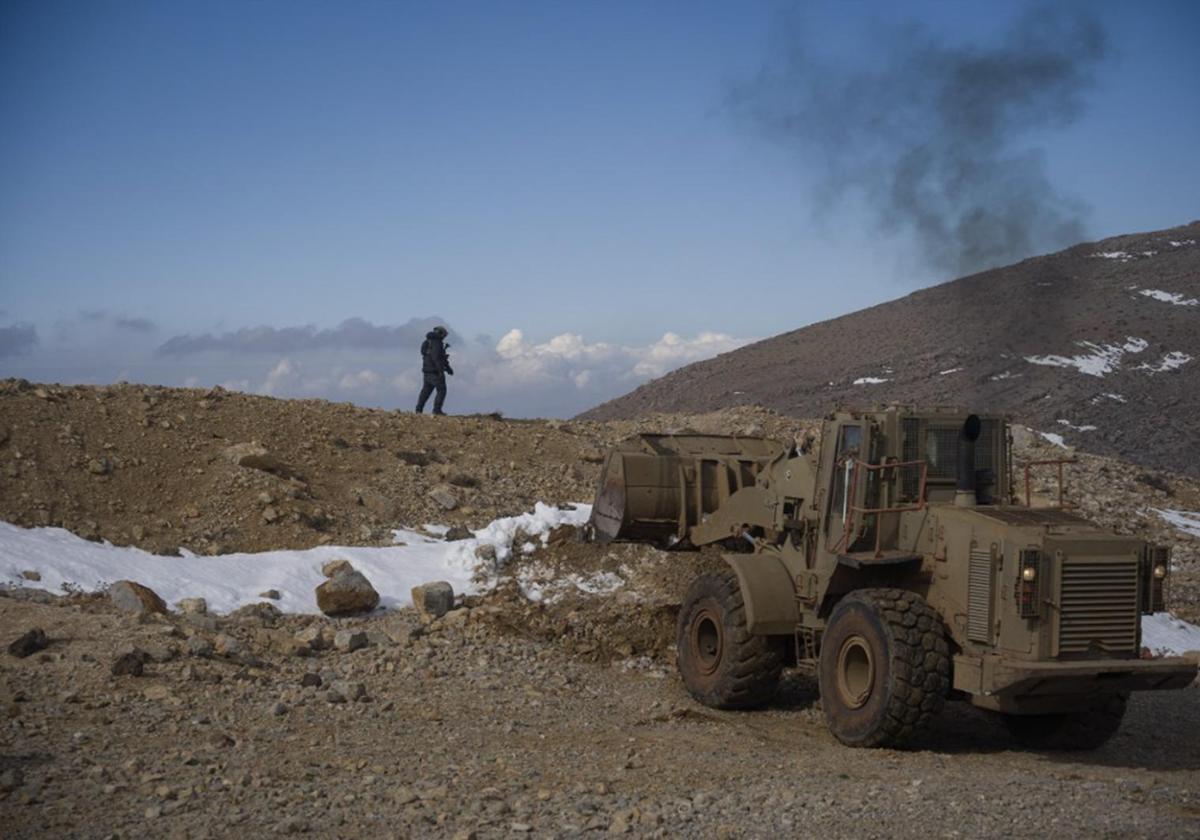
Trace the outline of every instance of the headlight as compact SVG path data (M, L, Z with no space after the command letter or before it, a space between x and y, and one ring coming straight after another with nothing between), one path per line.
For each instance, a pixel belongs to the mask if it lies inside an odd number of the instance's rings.
M1019 573L1015 584L1016 588L1015 597L1019 615L1023 618L1037 618L1040 614L1040 584L1038 580L1038 571L1042 560L1040 551L1036 547L1019 551Z
M1163 546L1146 545L1143 550L1140 569L1142 597L1141 612L1146 613L1162 612L1165 608L1165 589L1170 567L1170 553L1168 548Z

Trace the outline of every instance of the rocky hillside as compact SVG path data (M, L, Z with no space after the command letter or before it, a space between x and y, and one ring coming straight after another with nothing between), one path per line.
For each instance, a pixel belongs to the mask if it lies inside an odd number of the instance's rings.
M918 291L898 300L799 329L678 370L581 415L582 419L599 420L634 417L653 412L697 412L755 403L797 417L818 417L838 405L868 405L887 402L958 404L981 410L1009 412L1031 426L1090 452L1115 455L1136 463L1200 476L1196 445L1200 438L1200 222L1168 230L1110 238Z

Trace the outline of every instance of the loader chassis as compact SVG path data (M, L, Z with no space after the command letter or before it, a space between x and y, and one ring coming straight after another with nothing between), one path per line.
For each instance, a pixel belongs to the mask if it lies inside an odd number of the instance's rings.
M641 435L616 446L606 457L591 522L597 540L639 540L677 549L722 545L728 573L698 578L684 602L678 629L680 671L692 695L712 706L744 707L766 702L786 658L818 675L827 722L841 741L858 747L900 743L928 724L950 694L1007 715L1017 736L1046 746L1095 747L1115 731L1129 691L1185 687L1196 677L1196 665L1181 658L1141 659L1140 615L1161 608L1168 550L1102 530L1064 508L1016 504L1007 420L954 410L893 407L879 412L837 412L824 420L820 446L796 447L770 439L700 435Z

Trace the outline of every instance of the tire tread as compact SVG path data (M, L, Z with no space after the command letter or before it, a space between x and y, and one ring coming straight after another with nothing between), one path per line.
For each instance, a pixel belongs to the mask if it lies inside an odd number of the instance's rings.
M778 638L748 633L745 605L736 573L729 571L700 575L692 584L680 614L678 630L678 643L681 649L685 642L689 605L697 592L710 591L724 608L727 618L724 656L731 657L731 663L711 691L703 692L695 690L685 682L689 692L697 700L711 707L726 709L747 709L761 706L770 700L776 692L784 665L784 650Z
M880 722L862 741L857 741L852 745L866 747L894 747L902 744L927 727L941 711L950 687L950 658L948 642L938 613L918 594L905 589L856 589L842 600L855 599L874 611L881 621L889 638L891 651L890 670L894 677L893 689Z

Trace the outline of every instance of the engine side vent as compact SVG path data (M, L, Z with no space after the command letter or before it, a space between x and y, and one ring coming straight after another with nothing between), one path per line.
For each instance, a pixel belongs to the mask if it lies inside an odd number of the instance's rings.
M991 643L992 613L993 566L990 551L974 548L970 553L968 575L968 611L967 636L969 640L984 643Z

